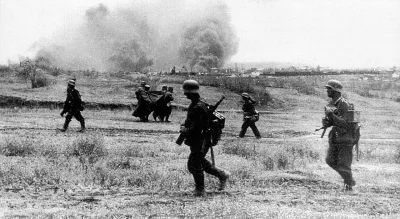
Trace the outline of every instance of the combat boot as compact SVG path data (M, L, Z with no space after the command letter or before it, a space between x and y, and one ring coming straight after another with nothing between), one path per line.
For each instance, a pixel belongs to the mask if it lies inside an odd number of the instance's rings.
M220 181L218 189L220 191L224 190L226 187L227 182L230 176L230 173L226 171L221 170L221 174L219 178Z
M202 197L206 195L206 193L204 189L196 189L193 191L193 195L197 197Z
M81 123L81 129L77 132L81 132L81 133L85 131L86 127L85 129L85 122L83 121L79 122Z
M59 131L63 132L67 132L66 131L68 128L69 122L71 122L66 120L64 124L62 129L59 129Z
M353 190L352 187L356 185L354 184L356 184L354 180L350 180L352 181L349 183L344 183L344 191L352 191Z

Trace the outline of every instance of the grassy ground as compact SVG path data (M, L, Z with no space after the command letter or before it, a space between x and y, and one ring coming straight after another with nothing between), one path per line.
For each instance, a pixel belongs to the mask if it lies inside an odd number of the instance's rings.
M170 123L140 123L125 110L108 111L104 110L88 110L83 112L88 128L86 133L77 133L80 124L73 119L68 132L62 133L55 131L63 122L58 110L42 109L10 108L0 109L0 144L1 148L0 163L0 217L9 218L93 218L272 218L398 218L400 201L399 129L400 119L399 114L400 104L389 100L366 98L352 92L345 94L362 112L362 132L360 160L353 163L354 176L357 182L354 193L343 192L340 177L324 163L327 144L327 138L320 139L321 132L313 132L320 124L323 106L327 100L323 89L319 88L320 95L303 95L292 89L268 88L272 95L285 107L270 114L263 114L257 124L264 138L256 140L249 129L245 139L235 138L241 127L241 115L233 112L226 113L227 122L223 138L215 150L216 164L232 173L227 189L223 192L216 191L218 180L210 176L206 177L207 197L196 198L191 195L193 181L185 166L189 150L187 146L178 146L174 142L178 135L179 125L185 118L185 111L174 111ZM36 92L39 98L45 98L46 89L52 90L48 98L64 99L64 84L57 84L52 87L26 91L18 82L2 86L2 91L19 95L31 95ZM81 93L95 95L100 93L98 101L131 101L132 97L122 98L124 91L111 83L91 89L82 84ZM204 97L214 103L223 93L228 99L221 104L221 109L240 109L237 95L219 89L206 87L201 90ZM178 90L176 101L181 104L189 104ZM54 92L55 87L60 87L60 93ZM115 90L108 94L105 90ZM133 84L129 89L135 91Z

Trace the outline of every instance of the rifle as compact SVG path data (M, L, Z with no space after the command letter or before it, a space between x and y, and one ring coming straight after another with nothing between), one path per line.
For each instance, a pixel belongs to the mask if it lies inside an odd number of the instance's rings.
M205 150L207 146L208 147L210 148L211 159L212 161L212 166L215 166L215 158L213 149L211 141L211 135L212 131L210 127L211 127L211 119L214 113L222 101L224 100L225 96L222 96L218 102L213 106L209 106L209 110L207 114L208 114L206 134L204 141L203 140L202 150Z
M319 130L323 129L323 131L321 135L321 138L323 138L327 129L329 126L322 126L322 127L315 130L315 131L319 131ZM325 111L325 117L322 118L322 122L323 124L324 120L328 119L327 114L327 110L328 112L327 106L324 107Z

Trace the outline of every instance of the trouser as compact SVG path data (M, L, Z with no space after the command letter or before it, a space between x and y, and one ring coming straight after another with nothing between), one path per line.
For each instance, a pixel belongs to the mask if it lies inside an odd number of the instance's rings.
M223 179L224 175L224 171L212 165L210 161L208 161L205 157L207 152L203 153L198 150L191 147L191 152L189 156L188 163L187 162L189 172L193 175L194 181L196 186L196 190L200 190L198 191L204 190L204 172L205 172L214 176L218 177L219 179Z
M256 137L261 137L260 133L258 129L255 124L255 122L250 120L251 119L245 119L243 123L241 129L240 134L239 132L239 137L244 137L245 134L249 126L251 128L253 132Z
M355 182L352 176L352 172L351 167L353 156L353 144L339 144L329 143L329 147L327 152L326 163L333 169L343 178L345 184L350 185L354 185Z
M69 111L66 116L65 119L64 127L62 127L66 130L68 127L68 126L72 119L72 117L75 117L76 120L80 122L82 130L83 129L85 128L85 121L79 110L71 110L73 111Z
M172 106L169 105L167 108L167 110L165 120L168 121L169 121L169 118L172 112Z

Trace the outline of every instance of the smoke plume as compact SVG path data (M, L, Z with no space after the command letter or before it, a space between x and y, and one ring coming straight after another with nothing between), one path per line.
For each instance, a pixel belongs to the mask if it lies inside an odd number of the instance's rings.
M194 71L204 71L216 67L222 67L227 60L237 52L238 40L232 27L228 7L222 2L209 0L204 1L164 0L133 2L128 6L111 11L108 7L102 4L87 9L82 23L76 27L67 29L46 42L40 42L35 45L40 48L36 56L45 58L51 62L53 66L75 69L95 69L101 71L149 71L168 71L174 66L183 66Z

